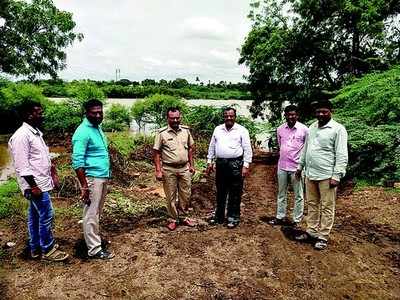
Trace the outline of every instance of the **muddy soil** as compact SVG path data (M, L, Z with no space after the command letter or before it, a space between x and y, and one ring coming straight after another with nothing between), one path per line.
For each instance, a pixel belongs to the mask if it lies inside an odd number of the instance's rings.
M398 194L389 194L380 189L368 189L338 196L335 227L327 250L320 252L314 250L311 245L293 242L279 227L271 227L264 222L265 218L274 215L276 187L274 166L257 163L253 166L251 175L246 181L242 209L242 222L238 228L230 230L223 226L209 227L204 220L212 209L215 196L213 178L206 178L194 185L192 198L193 216L198 224L195 228L179 227L175 232L168 232L164 227L162 212L150 212L143 217L120 220L105 218L102 225L105 241L110 241L108 247L116 253L115 259L106 262L89 260L85 258L79 218L58 219L55 234L63 248L73 256L67 263L57 264L28 260L23 253L26 237L25 228L21 221L2 230L3 239L16 237L17 245L3 265L4 272L0 274L2 298L19 299L98 299L121 298L146 299L400 299L400 209ZM67 208L72 202L55 200L55 206L63 205Z

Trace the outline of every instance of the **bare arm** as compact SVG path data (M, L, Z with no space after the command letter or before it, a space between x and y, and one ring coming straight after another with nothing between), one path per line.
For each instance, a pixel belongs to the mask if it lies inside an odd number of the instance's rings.
M161 167L161 152L158 150L153 149L153 157L155 168L155 175L157 180L162 180L163 177Z
M86 179L85 170L84 168L79 168L75 170L79 181L81 186L81 198L84 203L88 205L90 205L89 193L88 184Z

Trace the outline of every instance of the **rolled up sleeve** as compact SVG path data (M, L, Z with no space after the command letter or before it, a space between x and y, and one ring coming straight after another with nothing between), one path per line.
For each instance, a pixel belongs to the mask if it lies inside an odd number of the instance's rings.
M34 176L34 171L33 171L29 162L29 142L28 137L24 136L18 136L10 142L9 147L14 162L14 166L17 174L22 177L25 176Z

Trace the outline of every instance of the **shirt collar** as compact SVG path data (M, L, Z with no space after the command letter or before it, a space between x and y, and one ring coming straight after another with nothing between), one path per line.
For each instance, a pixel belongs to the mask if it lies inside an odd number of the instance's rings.
M286 125L285 128L290 129L295 129L293 128L297 129L298 122L296 121L295 125L291 128L289 126L287 122L286 121Z
M333 126L333 120L331 117L330 121L321 127L318 128L324 128L328 127L332 128Z
M43 135L41 131L39 129L35 128L32 127L32 126L25 122L23 122L23 126L30 130L30 131L36 135L42 136Z
M238 128L236 121L230 130L227 130L225 123L224 122L223 127L224 131L229 132Z
M83 119L83 123L87 126L91 127L95 127L86 117Z
M179 125L178 129L176 131L171 127L168 125L167 124L168 131L172 131L177 132L182 130L181 127L181 125Z

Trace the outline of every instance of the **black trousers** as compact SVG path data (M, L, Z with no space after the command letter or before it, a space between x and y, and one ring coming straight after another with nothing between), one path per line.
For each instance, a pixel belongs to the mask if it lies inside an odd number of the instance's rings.
M217 159L216 164L216 178L217 200L217 205L215 215L215 219L221 224L225 218L225 208L227 202L227 217L229 222L239 222L240 218L240 208L243 185L242 169L243 165L243 157L231 159Z

